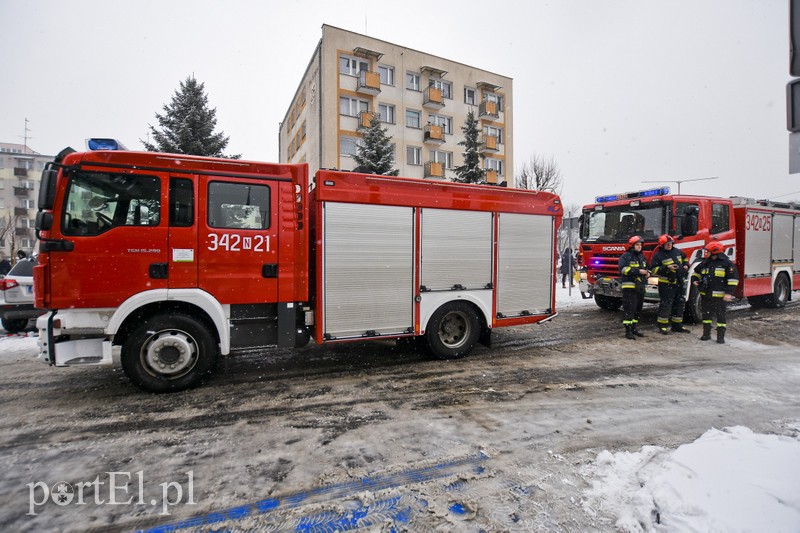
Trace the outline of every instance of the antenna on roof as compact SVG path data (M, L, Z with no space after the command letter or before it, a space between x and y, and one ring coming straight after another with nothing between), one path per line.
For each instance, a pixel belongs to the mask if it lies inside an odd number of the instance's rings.
M677 194L681 193L680 187L681 183L685 182L689 182L707 180L711 180L720 179L717 177L704 177L706 178L701 178L678 180L668 180L646 181L641 182L644 183L661 183L665 182L672 183L677 183L678 187L677 188Z

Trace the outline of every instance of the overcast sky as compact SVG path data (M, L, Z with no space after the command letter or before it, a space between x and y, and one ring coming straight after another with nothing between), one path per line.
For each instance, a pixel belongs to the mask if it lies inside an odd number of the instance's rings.
M246 159L278 161L278 128L326 23L514 78L514 155L517 168L533 154L553 155L564 175L564 204L585 204L598 195L656 186L642 181L670 181L719 176L718 180L682 183L682 193L747 196L783 200L800 199L800 175L788 175L788 133L785 128L785 87L788 80L788 0L591 0L449 1L269 1L161 0L117 1L0 0L2 75L0 86L0 142L22 142L25 118L29 118L29 146L41 153L54 154L67 145L84 150L86 137L114 136L132 149L139 149L157 112L170 100L180 81L192 74L205 85L211 106L217 108L218 128L230 136L229 153L241 153Z

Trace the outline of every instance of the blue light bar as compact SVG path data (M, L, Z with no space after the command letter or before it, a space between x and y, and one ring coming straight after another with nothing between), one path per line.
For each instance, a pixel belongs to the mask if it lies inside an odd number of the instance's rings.
M603 203L627 199L652 197L664 195L668 195L670 192L670 187L662 187L647 190L616 194L596 197L596 203Z
M127 150L127 148L120 142L114 139L106 138L92 138L87 140L87 148L92 151L97 150Z

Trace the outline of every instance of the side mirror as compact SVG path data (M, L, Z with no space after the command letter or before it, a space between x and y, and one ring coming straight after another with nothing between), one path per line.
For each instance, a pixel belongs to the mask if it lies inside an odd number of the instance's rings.
M56 186L58 171L54 168L46 168L42 173L39 192L38 203L38 209L53 209L55 198Z
M36 230L44 231L48 231L52 228L53 220L53 214L50 212L45 212L39 211L36 216L35 227Z

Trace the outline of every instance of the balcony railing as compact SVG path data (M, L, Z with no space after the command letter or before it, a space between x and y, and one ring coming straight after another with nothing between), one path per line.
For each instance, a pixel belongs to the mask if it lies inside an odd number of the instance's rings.
M361 94L377 95L381 92L379 72L362 71L359 73L357 87L356 91Z
M14 175L18 177L28 177L28 169L23 167L14 167Z
M360 112L359 117L359 128L370 128L372 118L374 114L370 112L364 111L365 112Z
M495 153L499 151L499 143L498 136L494 135L484 135L481 140L482 144L482 152Z
M14 215L17 216L27 216L28 214L28 209L23 207L15 207L14 210Z
M31 230L30 228L24 227L16 227L15 230L15 234L16 236L29 237L32 235Z
M424 142L432 144L443 144L445 141L444 136L444 132L443 127L438 125L429 124L424 127Z
M425 163L424 170L424 178L431 178L444 179L444 163L438 162L429 161Z
M490 119L495 119L499 118L498 106L496 102L487 100L484 100L479 106L479 118Z
M485 169L486 171L486 179L487 183L497 184L498 182L498 174L496 170L490 169Z
M18 197L28 197L30 189L26 187L15 187L17 186L13 187L14 191L14 195Z
M441 89L431 86L429 86L424 90L423 95L423 106L430 108L439 109L443 108L445 105Z

